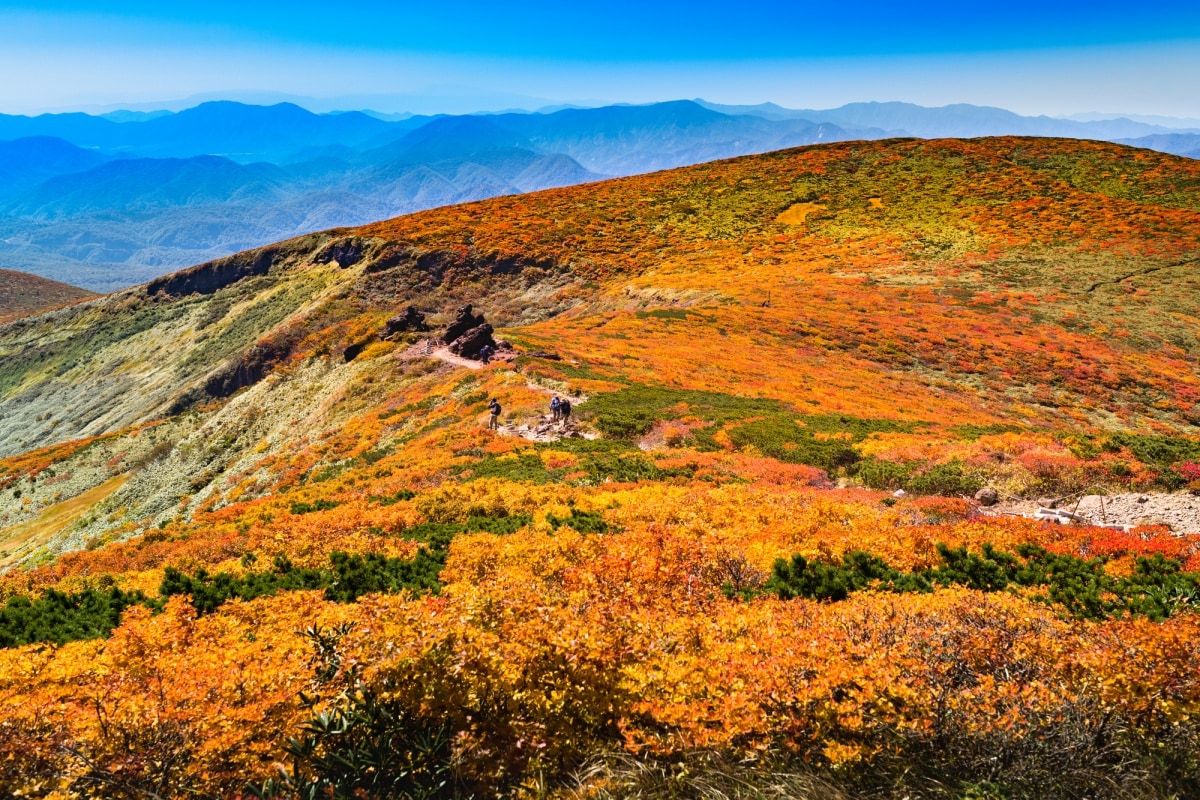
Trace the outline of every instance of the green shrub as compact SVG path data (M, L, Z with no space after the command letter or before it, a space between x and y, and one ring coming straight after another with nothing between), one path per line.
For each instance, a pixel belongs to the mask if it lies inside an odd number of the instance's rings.
M854 474L862 483L870 488L880 490L893 490L902 488L906 486L911 475L912 469L908 464L869 458L861 461L855 465Z
M340 503L336 501L320 498L311 503L298 501L290 504L289 509L292 514L298 515L328 510L338 507Z
M941 565L918 572L904 572L894 569L879 558L858 550L845 554L840 563L813 562L798 553L789 560L778 559L764 590L786 599L801 598L831 601L843 600L852 592L868 588L897 592L926 592L937 586L962 586L979 591L1034 590L1034 598L1059 606L1078 618L1100 620L1128 614L1160 621L1181 609L1191 609L1200 598L1200 572L1186 573L1179 562L1159 555L1138 558L1132 575L1115 577L1106 574L1105 561L1052 553L1033 545L1019 545L1016 554L1004 553L985 543L979 553L938 543L937 550Z
M569 515L561 518L551 514L547 515L547 521L555 531L562 526L570 527L581 533L591 533L602 534L610 532L613 528L604 520L603 515L598 512L582 512L577 509L572 508Z
M1110 435L1101 447L1110 452L1117 452L1123 448L1127 449L1142 463L1161 468L1169 467L1177 463L1200 459L1200 441L1185 438L1160 435L1144 435L1124 433Z
M962 463L956 460L931 467L923 472L912 475L905 484L904 488L912 493L948 496L972 495L983 487L983 480L977 475L966 471Z
M0 610L0 648L10 648L38 642L51 642L58 644L75 641L107 637L119 623L121 613L132 605L150 603L142 592L128 593L116 588L100 591L90 588L70 594L51 589L35 600L25 596L11 596Z
M416 497L417 492L407 489L401 489L393 494L385 496L377 496L370 498L383 506L390 506L402 501L410 500Z

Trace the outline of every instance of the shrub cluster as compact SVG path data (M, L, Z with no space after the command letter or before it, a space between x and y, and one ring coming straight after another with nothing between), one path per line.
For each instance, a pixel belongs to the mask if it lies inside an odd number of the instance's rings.
M859 550L845 553L840 563L811 561L801 554L777 560L765 589L785 599L802 598L832 601L844 600L852 592L868 588L893 592L931 592L936 587L960 586L980 591L1032 590L1035 598L1063 607L1079 618L1101 620L1128 614L1160 621L1200 599L1200 572L1185 572L1179 561L1158 555L1137 557L1132 575L1112 576L1105 571L1105 558L1086 559L1064 554L1055 554L1030 543L1019 546L1015 555L1003 552L986 542L978 554L939 543L936 548L942 563L938 567L917 571L899 571L877 556Z

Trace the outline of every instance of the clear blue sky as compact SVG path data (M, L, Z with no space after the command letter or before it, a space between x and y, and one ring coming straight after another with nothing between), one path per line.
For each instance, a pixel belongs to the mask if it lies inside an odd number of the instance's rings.
M614 101L636 102L698 96L723 102L775 101L795 107L827 106L855 100L904 100L932 104L960 101L1002 105L1027 113L1070 113L1093 110L1200 117L1200 2L1030 2L919 2L628 2L392 2L183 2L132 0L104 3L65 2L17 3L0 8L0 111L146 102L204 94L271 92L330 98L386 99L402 105L411 94L460 95L465 102Z

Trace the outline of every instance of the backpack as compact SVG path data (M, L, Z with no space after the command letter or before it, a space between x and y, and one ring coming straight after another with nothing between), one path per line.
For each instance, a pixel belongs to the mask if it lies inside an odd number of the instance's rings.
M560 400L559 408L564 416L569 415L571 409L571 405L569 401L565 399Z

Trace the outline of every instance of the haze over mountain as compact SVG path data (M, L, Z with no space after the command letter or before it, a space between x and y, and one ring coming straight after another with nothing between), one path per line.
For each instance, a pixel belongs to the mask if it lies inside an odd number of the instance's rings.
M101 291L111 291L186 266L287 237L334 226L353 225L431 207L639 173L813 143L892 136L949 137L1013 134L1113 139L1184 155L1196 154L1200 135L1125 119L1084 121L1020 116L1001 109L962 105L931 109L904 103L857 103L830 110L788 110L772 104L732 107L689 101L531 113L389 118L358 112L315 114L289 102L266 107L214 100L180 112L111 112L98 116L75 113L0 117L0 265Z

